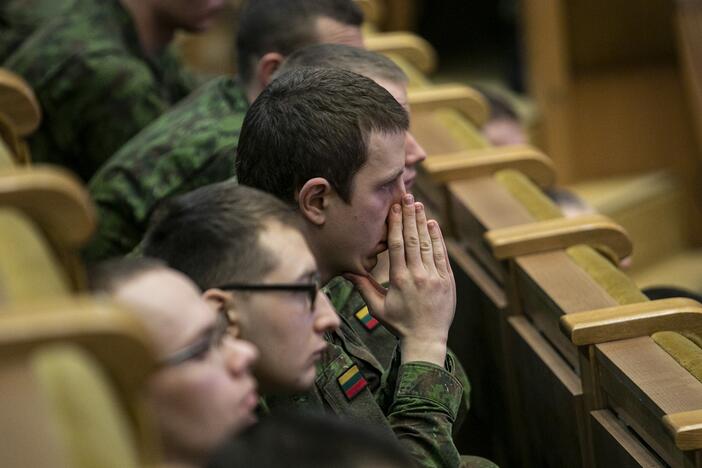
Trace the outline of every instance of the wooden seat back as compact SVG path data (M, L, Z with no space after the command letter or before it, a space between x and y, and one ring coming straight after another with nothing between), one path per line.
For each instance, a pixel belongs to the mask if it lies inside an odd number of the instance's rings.
M18 164L28 164L31 160L30 152L24 139L38 128L41 118L41 110L37 100L32 90L22 78L8 70L0 68L0 139Z
M2 389L3 439L0 443L1 466L80 467L104 466L109 467L146 466L157 461L159 457L151 424L145 412L141 394L145 380L154 368L155 362L142 328L127 314L109 304L88 299L67 299L47 302L3 307L0 316L0 385Z
M78 250L89 237L94 229L95 219L93 207L85 190L75 178L62 170L49 168L16 168L0 170L0 238L0 248L4 252L0 260L0 296L4 301L13 303L27 299L65 294L69 291L80 290L84 284L84 271L78 256Z

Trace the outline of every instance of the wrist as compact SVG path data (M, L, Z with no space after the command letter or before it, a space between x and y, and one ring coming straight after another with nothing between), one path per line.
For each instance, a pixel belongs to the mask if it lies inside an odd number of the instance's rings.
M431 339L425 340L413 338L404 338L400 340L400 346L402 361L403 365L405 363L419 361L432 363L437 365L443 367L445 362L447 350L446 339Z

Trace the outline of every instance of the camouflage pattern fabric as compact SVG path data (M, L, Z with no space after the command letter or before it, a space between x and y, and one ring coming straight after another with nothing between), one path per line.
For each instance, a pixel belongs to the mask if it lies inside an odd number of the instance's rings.
M31 152L35 161L55 163L70 168L87 181L100 165L130 138L172 105L189 94L195 85L195 80L183 70L172 52L167 50L157 57L146 57L142 51L132 19L117 0L81 0L81 7L41 26L3 65L24 77L35 91L43 110L43 120L39 129L29 140Z
M395 354L399 342L396 337L380 324L371 331L355 316L357 312L366 306L365 302L353 284L342 277L335 277L324 288L326 293L345 324L355 332L369 349L378 361L383 369L388 369ZM467 416L470 406L470 393L471 387L469 379L458 359L452 351L448 349L448 353L455 364L455 377L461 382L463 389L463 399L460 406L456 421L453 426L453 434L458 433Z
M65 14L78 7L79 0L6 0L0 3L0 62L6 60L22 43L26 39L45 22Z
M160 201L168 197L184 193L205 185L225 180L235 175L234 163L239 134L248 105L243 89L235 79L219 78L204 85L189 97L160 117L128 142L96 173L89 183L89 189L98 209L98 230L83 254L89 262L129 253L140 241L146 229L150 213Z
M273 412L278 410L325 411L366 424L373 424L385 428L394 435L422 467L458 467L462 463L452 438L452 429L463 401L463 385L456 375L458 367L452 355L448 354L445 369L430 363L416 362L401 364L401 358L396 338L383 329L385 338L374 343L374 349L380 351L377 356L359 335L353 321L340 312L341 322L340 330L325 337L330 345L317 366L317 376L313 390L304 394L290 396L266 398L267 407ZM357 366L367 383L354 397L350 398L338 379L353 366ZM352 293L344 297L346 291L337 279L328 285L327 293L331 295L332 303L337 304L354 297ZM377 346L383 340L383 346Z

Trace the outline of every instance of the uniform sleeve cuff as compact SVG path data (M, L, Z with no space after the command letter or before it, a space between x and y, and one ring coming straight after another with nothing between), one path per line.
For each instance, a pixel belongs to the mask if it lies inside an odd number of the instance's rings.
M450 372L454 366L451 358L447 356L446 369L428 362L411 362L403 364L400 368L397 382L396 397L401 398L407 397L428 400L441 406L450 413L454 420L457 416L461 402L463 389L461 384Z

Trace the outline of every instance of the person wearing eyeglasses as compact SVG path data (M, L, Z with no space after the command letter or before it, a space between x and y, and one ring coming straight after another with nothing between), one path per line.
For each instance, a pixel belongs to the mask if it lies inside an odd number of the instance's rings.
M339 328L340 320L327 298L319 289L319 275L315 260L299 228L300 219L294 210L272 196L236 183L231 180L206 186L166 202L156 211L141 247L144 256L158 258L190 277L204 292L202 297L230 319L230 333L254 344L259 349L259 359L254 371L262 396L283 395L309 390L315 382L317 363L328 346L323 336Z
M254 346L227 333L229 323L226 315L217 312L203 300L196 286L184 275L167 267L160 261L140 258L108 261L95 267L89 276L92 290L97 293L106 294L117 303L124 306L141 321L151 339L160 363L148 380L146 396L160 434L165 462L170 466L191 467L204 466L219 445L256 421L255 411L258 401L257 386L250 370L258 355Z

